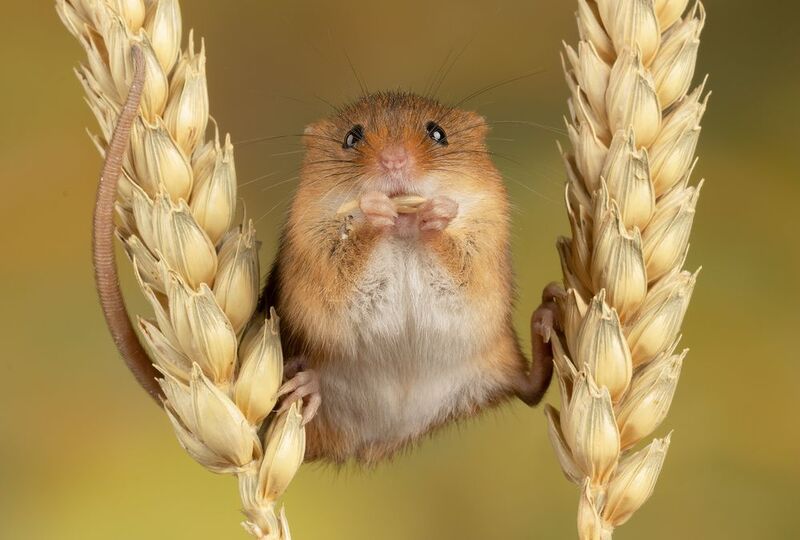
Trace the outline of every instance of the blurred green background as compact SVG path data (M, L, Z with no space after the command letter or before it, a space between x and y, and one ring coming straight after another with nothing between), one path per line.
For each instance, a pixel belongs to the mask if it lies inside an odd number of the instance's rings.
M0 539L241 538L235 482L203 471L179 449L166 419L128 375L105 330L93 288L89 249L91 208L100 160L82 129L95 126L71 70L84 54L59 23L50 1L3 2L4 27L0 37L2 128L0 135L0 207L2 360L0 370ZM759 7L745 0L707 0L709 18L701 47L699 73L709 72L714 93L704 125L696 176L708 179L699 208L688 267L705 266L684 329L684 344L692 348L671 413L659 434L675 429L669 457L653 498L615 537L622 539L800 539L797 496L800 479L800 361L796 339L800 328L800 255L797 220L800 197L800 50L795 29L800 7L794 2L774 0ZM468 104L494 122L491 144L514 201L514 253L520 293L517 322L522 335L543 284L560 276L554 240L569 230L561 200L564 175L551 130L504 122L514 120L561 128L567 94L558 58L561 39L576 41L572 1L505 0L485 2L407 0L403 2L184 1L185 24L207 38L212 113L235 141L300 133L304 125L329 111L323 100L342 104L359 93L347 56L370 88L423 89L449 53L467 47L442 87L440 98L453 102L482 87L540 69L542 73L482 94ZM517 403L439 435L376 471L304 467L285 499L296 539L573 539L577 490L561 476L547 440L543 413ZM240 184L271 174L240 189L249 215L258 217L264 268L270 261L301 157L296 139L289 138L236 146ZM144 309L125 266L125 285L136 309Z

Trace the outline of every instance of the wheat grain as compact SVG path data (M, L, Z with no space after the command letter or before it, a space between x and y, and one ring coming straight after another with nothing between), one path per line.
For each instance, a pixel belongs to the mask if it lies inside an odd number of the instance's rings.
M395 210L399 213L416 213L421 205L428 199L415 195L401 195L390 198L394 206ZM342 204L336 211L336 216L341 216L355 211L359 209L359 200L351 200Z
M705 110L704 83L689 94L706 12L699 1L688 9L688 0L578 0L577 20L581 39L576 49L566 45L563 63L570 92L568 129L573 151L563 153L568 175L566 202L573 237L558 240L566 291L557 299L563 333L552 337L555 368L562 396L562 411L546 406L549 436L564 474L581 488L578 516L579 537L584 540L610 540L615 528L627 521L652 493L670 443L670 436L654 440L638 453L631 450L659 427L670 407L686 351L676 354L680 329L697 276L682 269L701 184L689 186L701 119Z
M289 540L290 534L283 510L277 511L276 500L282 495L304 458L305 436L298 403L276 417L271 414L284 371L276 313L272 312L267 320L252 320L258 297L259 272L255 232L252 222L232 228L235 213L236 183L233 147L228 136L222 144L218 133L206 141L209 112L204 45L197 51L191 33L187 50L181 52L182 26L178 0L56 0L56 9L64 24L86 49L88 62L77 70L89 105L100 125L100 135L92 137L103 154L107 149L137 68L144 69L144 79L139 115L132 125L129 150L125 156L116 207L118 219L117 233L131 259L140 287L154 309L155 320L138 319L142 340L159 373L164 408L182 447L207 470L238 476L246 530L258 539Z

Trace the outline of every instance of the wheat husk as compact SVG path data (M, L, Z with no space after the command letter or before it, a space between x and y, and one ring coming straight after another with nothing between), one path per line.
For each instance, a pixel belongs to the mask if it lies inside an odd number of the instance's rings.
M259 539L290 540L290 534L284 511L276 505L303 460L305 437L298 403L279 415L272 412L284 372L277 317L273 311L267 319L252 320L258 297L258 247L252 222L234 226L236 178L231 138L206 135L209 115L205 46L196 47L192 33L182 51L183 30L178 0L56 0L56 10L69 31L82 43L88 61L77 70L88 103L99 123L101 132L92 139L104 155L135 72L133 48L137 48L143 58L145 77L139 117L134 123L116 205L118 236L130 258L143 293L153 307L155 319L138 318L143 343L160 374L164 409L179 441L189 455L209 471L238 477L246 530Z
M569 179L565 196L573 237L558 240L566 290L559 301L562 337L553 339L555 370L562 396L562 411L547 407L548 432L564 475L581 489L578 517L579 538L610 540L616 527L626 522L653 494L671 438L653 439L643 450L636 449L660 427L672 402L686 351L676 353L680 329L698 274L682 270L702 180L697 186L689 185L706 97L703 83L690 91L705 17L704 5L683 0L579 0L576 14L581 40L576 48L565 45L563 64L570 93L568 127L572 149L563 153Z

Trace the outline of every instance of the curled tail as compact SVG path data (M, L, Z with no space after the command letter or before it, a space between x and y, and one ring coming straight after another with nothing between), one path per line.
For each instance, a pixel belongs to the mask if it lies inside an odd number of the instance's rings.
M114 249L114 213L118 184L122 169L123 158L129 145L131 127L138 113L145 80L145 64L142 50L134 45L132 50L135 68L133 82L108 147L97 192L93 223L93 256L96 286L105 319L112 336L126 364L138 382L156 401L160 402L161 391L156 379L159 374L140 342L128 315L120 287Z

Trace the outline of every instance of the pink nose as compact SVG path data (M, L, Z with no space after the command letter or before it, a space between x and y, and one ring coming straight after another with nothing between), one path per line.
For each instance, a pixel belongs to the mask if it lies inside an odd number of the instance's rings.
M406 150L403 146L391 146L382 150L380 154L380 163L388 170L397 170L402 168L408 163L408 154Z

